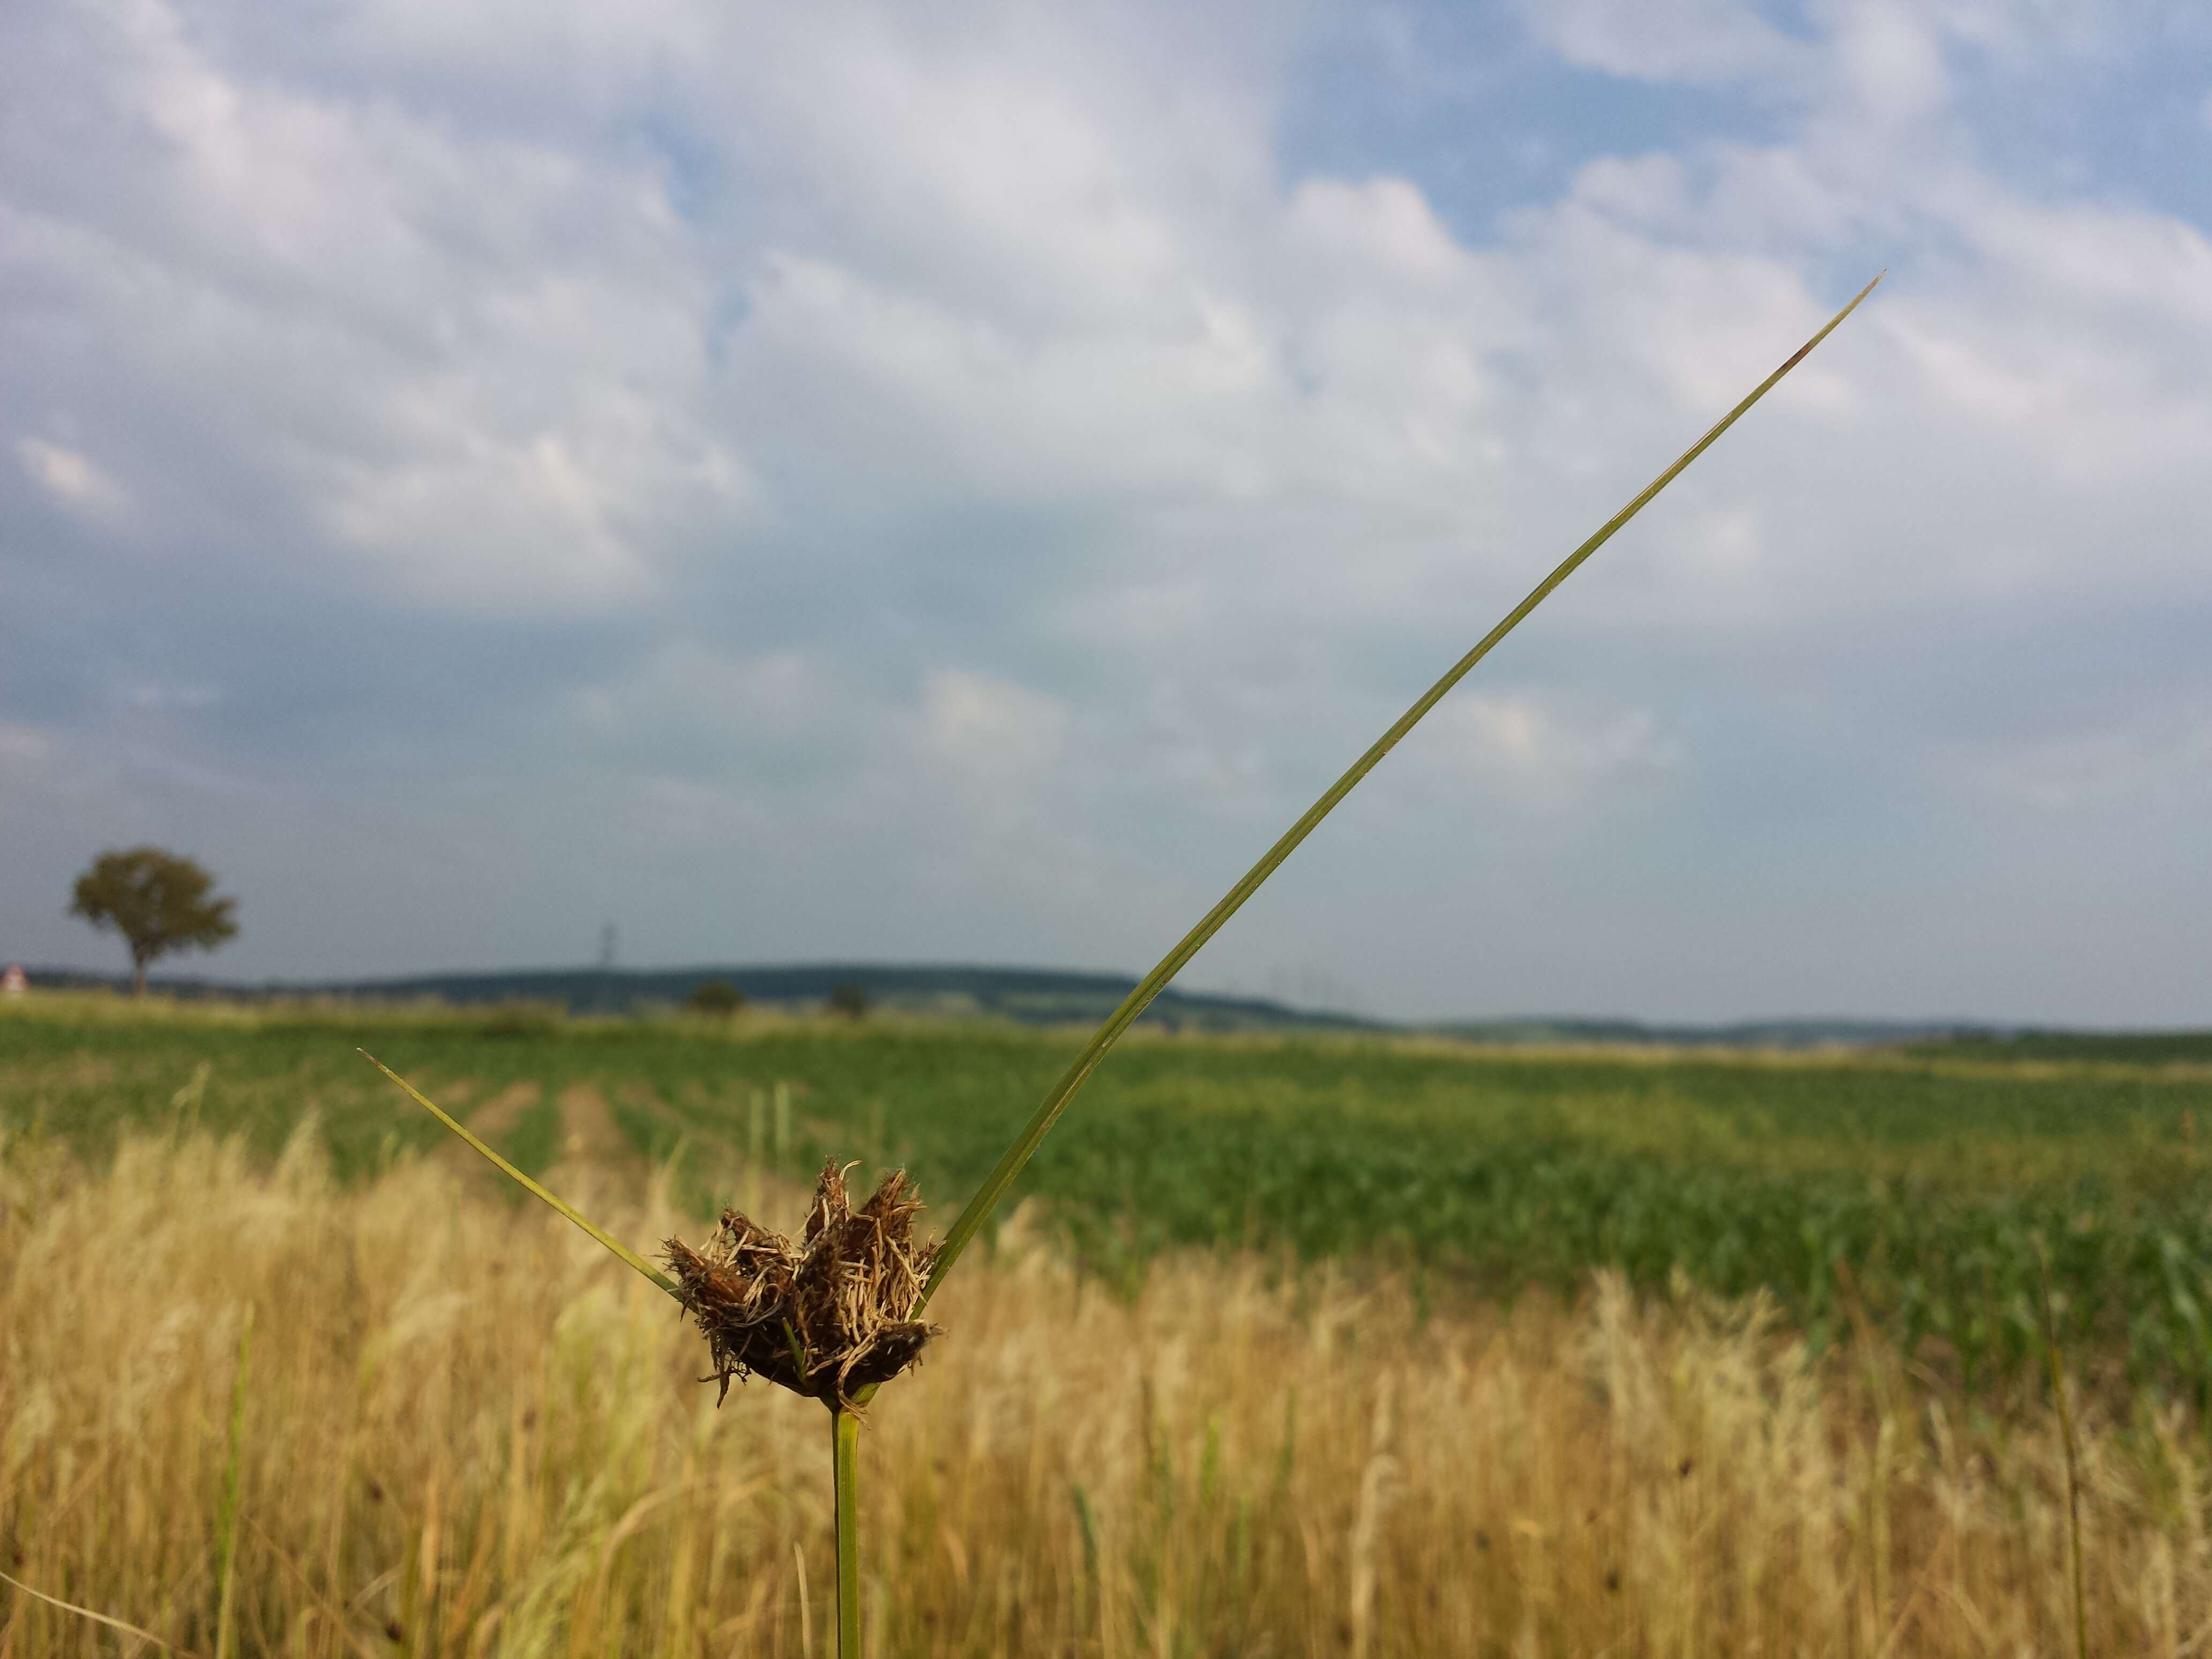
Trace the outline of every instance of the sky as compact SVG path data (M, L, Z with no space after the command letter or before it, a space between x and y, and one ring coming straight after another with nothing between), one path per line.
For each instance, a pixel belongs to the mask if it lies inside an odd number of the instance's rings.
M239 900L240 938L179 967L249 980L585 963L611 921L629 965L857 959L1146 969L1438 672L1878 270L1887 280L1814 356L1474 672L1191 967L1188 984L1411 1018L1547 1012L1699 1021L1811 1014L2130 1026L2212 1022L2212 14L2193 1L1556 0L1498 4L760 5L733 0L14 1L0 9L0 958L121 969L121 945L65 915L70 881L100 849L153 842L200 858Z

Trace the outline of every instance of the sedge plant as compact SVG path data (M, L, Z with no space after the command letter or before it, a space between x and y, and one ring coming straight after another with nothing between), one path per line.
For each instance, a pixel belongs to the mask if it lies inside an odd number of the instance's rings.
M933 1297L1062 1113L1119 1039L1175 977L1344 799L1491 650L1824 340L1882 279L1878 275L1818 331L1563 561L1375 740L1131 991L1084 1045L939 1243L922 1242L914 1230L921 1206L903 1171L895 1171L856 1209L834 1159L823 1170L801 1237L794 1242L730 1209L703 1249L667 1240L662 1271L528 1176L381 1062L370 1061L474 1150L682 1305L707 1338L714 1374L726 1396L730 1379L757 1375L823 1402L830 1418L834 1496L839 1659L860 1659L857 1449L861 1415L878 1389L915 1360L935 1332L921 1317Z

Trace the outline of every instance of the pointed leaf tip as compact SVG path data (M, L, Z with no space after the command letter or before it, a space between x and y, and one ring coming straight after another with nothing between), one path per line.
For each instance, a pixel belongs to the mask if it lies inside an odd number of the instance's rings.
M374 1055L362 1048L356 1050L390 1080L497 1169L581 1230L604 1248L672 1297L681 1301L681 1294L674 1280L654 1267L574 1207L530 1177Z

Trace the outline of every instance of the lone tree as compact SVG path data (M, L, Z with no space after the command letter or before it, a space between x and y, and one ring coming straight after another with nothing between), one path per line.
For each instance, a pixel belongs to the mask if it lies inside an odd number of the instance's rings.
M123 935L132 955L134 990L143 994L148 965L163 955L183 949L213 949L236 934L234 898L212 895L214 877L194 860L152 846L102 853L76 881L70 911L101 930L112 927Z
M867 1013L870 1005L868 992L863 983L849 981L838 983L830 991L827 1006L830 1012L858 1021Z

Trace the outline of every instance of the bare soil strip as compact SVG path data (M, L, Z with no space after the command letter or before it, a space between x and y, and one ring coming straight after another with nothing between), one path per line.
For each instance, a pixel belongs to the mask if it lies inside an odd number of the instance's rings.
M579 1082L562 1090L558 1100L562 1124L557 1163L611 1167L636 1163L637 1153L614 1119L605 1100L596 1085Z

